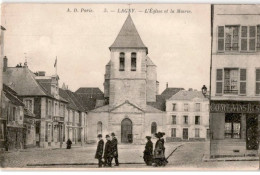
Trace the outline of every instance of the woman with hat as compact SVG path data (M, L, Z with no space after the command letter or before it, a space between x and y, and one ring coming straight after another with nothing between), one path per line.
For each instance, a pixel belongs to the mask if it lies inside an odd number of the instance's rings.
M147 141L144 152L143 151L144 155L143 158L146 164L146 165L151 166L153 161L153 144L151 140L151 137L150 136L146 136Z
M159 132L155 134L155 137L158 139L155 145L154 156L154 166L164 166L166 165L164 160L165 160L164 150L165 150L164 146L164 142L161 138L163 137L163 134L160 132Z

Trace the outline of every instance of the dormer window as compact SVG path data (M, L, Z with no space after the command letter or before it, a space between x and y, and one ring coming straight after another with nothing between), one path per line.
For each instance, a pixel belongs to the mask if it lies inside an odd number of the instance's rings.
M131 71L136 71L136 53L131 53Z
M125 69L125 53L121 52L120 55L119 60L120 62L119 67L119 71L124 71Z

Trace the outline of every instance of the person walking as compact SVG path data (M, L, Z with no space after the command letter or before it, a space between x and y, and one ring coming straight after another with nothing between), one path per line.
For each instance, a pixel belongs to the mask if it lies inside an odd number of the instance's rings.
M159 132L155 134L155 137L158 139L155 145L154 154L154 166L165 166L166 164L164 160L165 160L164 149L165 151L163 140L161 139L163 136L164 135L160 132Z
M110 138L110 136L108 135L106 135L106 141L107 139L105 146L104 155L103 157L105 161L105 165L106 167L110 167L113 165L111 164L113 155L112 154L112 144Z
M102 167L103 162L102 159L104 144L104 140L103 142L102 135L101 134L97 134L99 135L97 136L99 140L97 147L96 154L95 153L95 158L98 159L98 166L99 168Z
M70 139L69 137L66 143L67 145L67 149L71 149L72 141Z
M151 166L153 162L153 144L151 140L151 137L150 136L146 136L147 142L145 147L144 154L143 158L146 164L146 165Z
M111 133L112 139L111 143L112 141L112 151L113 153L112 156L113 154L112 161L114 157L115 160L115 166L119 166L118 155L118 145L117 147L118 143L117 138L116 138L114 133Z

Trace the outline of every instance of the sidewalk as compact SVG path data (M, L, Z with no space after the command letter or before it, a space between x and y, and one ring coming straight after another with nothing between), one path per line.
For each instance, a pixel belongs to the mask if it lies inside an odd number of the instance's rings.
M208 154L204 154L203 158L201 159L205 162L209 162L224 161L259 161L259 155L258 157L256 156L257 157L252 156L238 157L222 157L214 158L210 158L210 155Z
M92 144L82 147L72 147L72 149L58 148L32 148L25 150L15 152L11 152L5 153L1 155L1 160L3 160L2 165L4 167L28 167L28 165L31 167L39 166L58 165L97 165L97 160L95 159L96 145ZM145 145L129 145L122 144L118 145L119 159L120 163L125 164L144 164L143 157L143 152ZM166 150L166 154L165 152L166 157L179 145L184 143L178 143L165 143Z

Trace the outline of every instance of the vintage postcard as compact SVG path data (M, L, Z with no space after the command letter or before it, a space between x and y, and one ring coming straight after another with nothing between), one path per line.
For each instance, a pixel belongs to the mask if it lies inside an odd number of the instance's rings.
M113 4L72 4L2 3L1 8L1 66L0 154L0 164L2 169L52 169L67 168L81 170L209 170L259 170L260 138L260 5L238 4Z

